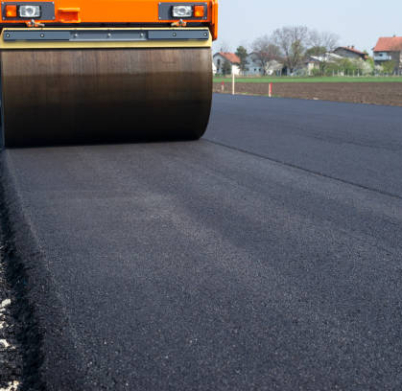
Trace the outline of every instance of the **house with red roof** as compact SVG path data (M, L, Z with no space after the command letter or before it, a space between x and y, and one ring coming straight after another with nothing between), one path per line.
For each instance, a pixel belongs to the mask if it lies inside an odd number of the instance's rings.
M240 59L236 54L228 52L217 52L213 57L213 64L215 65L216 69L216 74L222 74L223 65L226 61L230 64L231 68L231 74L239 75L240 73Z
M240 70L240 58L236 54L227 52L217 52L213 57L213 62L214 74L222 74L222 70L223 64L227 61L231 66L232 74L239 75L241 74L247 76L259 76L266 75L281 74L283 67L283 63L278 59L273 59L267 62L264 70L255 53L250 53L247 57L247 65L245 70L243 71Z
M381 65L387 61L394 61L395 65L395 73L402 73L402 37L392 36L394 37L380 37L374 49L373 48L375 65Z
M357 50L353 45L351 46L345 46L336 48L333 52L335 54L344 58L353 59L361 59L365 61L368 57L367 53Z

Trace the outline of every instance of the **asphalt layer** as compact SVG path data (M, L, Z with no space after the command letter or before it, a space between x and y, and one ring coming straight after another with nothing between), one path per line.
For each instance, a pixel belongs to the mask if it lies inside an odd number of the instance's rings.
M210 127L202 141L127 145L115 145L8 150L1 155L4 197L10 229L7 239L15 248L14 256L26 273L25 300L33 306L32 321L38 327L28 340L38 357L30 356L32 368L24 388L41 387L50 390L400 390L402 385L402 108L294 100L215 95Z
M220 95L215 95L215 109L210 130L207 134L208 138L229 146L250 152L314 172L397 196L402 197L402 166L401 162L402 134L401 108L394 107L341 103L319 101L315 102L293 99L274 99L249 97L246 104L243 97L226 98Z

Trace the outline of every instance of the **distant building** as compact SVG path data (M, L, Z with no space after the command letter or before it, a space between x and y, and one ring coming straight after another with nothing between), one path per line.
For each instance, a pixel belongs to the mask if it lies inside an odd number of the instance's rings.
M253 53L252 53L248 55L247 60L247 69L245 73L247 75L253 76L254 75L262 75L263 73L263 69L262 71L261 65L258 61L258 60L255 54Z
M315 69L320 69L320 65L322 62L316 57L318 56L311 56L307 58L305 62L306 71L307 75L311 75Z
M239 75L240 73L240 59L236 54L228 52L217 52L213 57L213 62L216 68L216 74L222 74L222 70L224 62L228 61L231 66L231 73L235 75Z
M362 52L358 50L353 46L348 46L344 47L339 47L335 49L332 53L338 55L343 58L354 59L358 59L367 60L368 56L367 53Z
M322 54L324 55L311 56L307 59L305 63L307 74L310 75L312 74L314 69L320 69L322 63L334 63L340 60L342 60L343 57L337 54L328 52L328 53Z
M267 63L265 67L265 72L255 53L252 53L247 56L247 63L245 72L240 70L240 58L236 54L228 52L219 52L213 55L213 69L215 74L222 74L222 70L224 62L228 61L231 66L232 74L239 75L251 76L270 75L276 74L280 75L282 71L283 67L282 63L276 60L272 60Z
M245 75L250 76L257 76L267 74L265 75L281 74L283 68L283 64L279 61L275 60L268 61L265 67L265 73L260 61L255 53L250 53L247 58L247 70L245 71Z
M395 37L380 37L374 49L373 48L375 65L381 65L387 61L394 61L395 65L394 71L398 73L402 73L402 37L393 36Z

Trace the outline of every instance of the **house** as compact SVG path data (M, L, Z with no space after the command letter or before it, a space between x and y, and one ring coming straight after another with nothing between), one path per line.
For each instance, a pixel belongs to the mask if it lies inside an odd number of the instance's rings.
M344 47L339 47L335 49L332 53L333 53L342 57L342 58L355 59L361 59L365 61L368 57L367 53L359 51L353 46L348 46Z
M231 66L231 73L235 75L256 76L266 75L281 74L283 68L283 64L279 61L274 59L268 62L265 66L265 72L256 54L251 52L247 57L246 62L247 60L246 70L241 72L240 68L240 64L241 60L236 54L228 52L219 52L214 54L213 59L213 68L214 74L222 74L223 63L224 64L226 60Z
M258 56L254 53L250 53L247 58L247 69L244 73L248 76L258 76L266 74L266 75L281 74L283 66L283 64L276 60L272 60L267 62L265 66L265 73L260 61L258 60Z
M212 69L213 75L216 75L217 71L217 69L215 64L212 60Z
M321 61L316 57L318 56L311 56L307 58L305 62L306 71L307 75L311 75L314 69L320 69L320 67Z
M239 65L240 63L240 59L236 54L228 52L217 52L213 57L213 62L216 68L216 74L222 74L223 65L227 60L231 66L231 74L238 75L240 74L240 69Z
M390 61L394 61L395 65L394 72L398 73L402 73L402 37L392 36L394 37L380 37L374 49L373 48L375 65L381 66L384 62Z
M343 57L337 54L328 52L322 55L315 56L311 56L307 58L305 64L307 72L307 76L312 74L314 69L320 70L319 69L321 68L321 64L328 63L335 63L338 61L342 60Z
M247 56L247 69L245 72L246 75L250 76L257 75L262 75L263 73L263 69L262 71L261 65L258 61L257 57L256 56L254 53L252 53Z

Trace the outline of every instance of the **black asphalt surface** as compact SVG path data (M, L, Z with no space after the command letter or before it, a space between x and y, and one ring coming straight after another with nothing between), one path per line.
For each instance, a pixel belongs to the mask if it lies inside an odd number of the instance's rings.
M35 305L36 339L41 386L55 390L402 390L402 108L295 100L215 95L210 127L202 141L127 145L86 146L8 150L2 154L4 206L9 211L10 237L27 277L27 296Z

